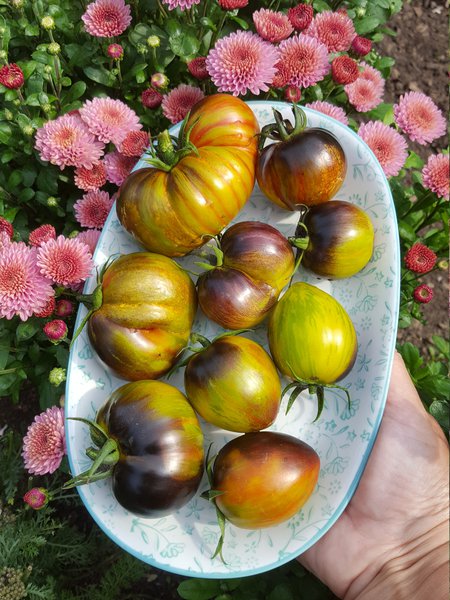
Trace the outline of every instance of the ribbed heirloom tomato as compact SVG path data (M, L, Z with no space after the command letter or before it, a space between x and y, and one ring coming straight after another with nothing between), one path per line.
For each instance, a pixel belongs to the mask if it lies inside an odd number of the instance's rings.
M120 189L117 204L117 214L122 225L148 250L170 256L181 256L202 245L222 230L240 211L253 191L257 154L257 137L259 125L252 111L242 100L226 94L215 94L205 98L195 105L181 130L177 150L167 130L158 136L158 144L153 150L154 156L147 161L156 168L144 168L131 173Z

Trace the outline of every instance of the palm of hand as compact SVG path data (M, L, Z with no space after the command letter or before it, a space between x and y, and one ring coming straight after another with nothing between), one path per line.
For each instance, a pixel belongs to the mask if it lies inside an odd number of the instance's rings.
M442 518L443 510L448 511L448 446L445 437L434 419L427 415L410 380L400 356L395 356L388 399L377 439L356 492L345 511L328 533L306 552L299 557L300 562L325 582L339 597L343 597L352 582L363 572L376 574L384 563L419 538Z

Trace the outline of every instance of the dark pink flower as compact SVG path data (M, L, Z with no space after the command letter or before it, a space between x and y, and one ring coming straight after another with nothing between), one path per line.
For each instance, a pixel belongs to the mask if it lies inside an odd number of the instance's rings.
M54 406L36 416L33 422L28 428L26 436L24 437L22 455L25 467L30 474L37 475L52 474L60 465L63 457L66 453L66 447L64 425L64 409Z
M288 39L281 42L279 46L280 55L279 62L283 64L288 73L289 79L288 84L303 88L306 88L315 84L322 79L329 72L328 53L326 46L316 39L303 34L295 35Z
M428 160L422 171L423 183L424 187L432 191L439 197L449 200L449 186L450 176L449 169L450 165L449 154L442 154L431 155Z
M91 169L87 169L83 167L80 167L75 170L74 177L75 185L80 189L87 191L92 191L101 188L106 182L106 171L103 163L101 161L93 165Z
M23 501L34 510L39 510L43 508L49 503L50 495L46 489L41 487L36 487L27 491L23 497Z
M288 18L284 13L263 8L254 12L252 16L256 31L260 37L272 43L277 43L284 39L288 38L294 29Z
M335 82L339 84L350 84L357 80L360 74L357 62L349 56L342 55L337 57L332 61L331 65L332 77Z
M429 286L425 284L421 284L414 289L413 296L415 301L419 303L428 303L432 300L433 296L433 290Z
M1 84L10 89L18 89L23 85L24 81L24 76L23 72L17 64L11 63L0 68L0 84Z
M353 40L356 34L352 20L345 14L340 12L325 11L317 14L305 32L306 34L316 38L322 42L327 48L329 52L338 52L347 51L350 47Z
M67 317L71 315L74 311L74 305L70 300L66 299L60 299L56 304L55 310L54 311L56 316L61 317Z
M406 268L416 273L423 274L429 272L434 266L436 264L437 258L436 254L428 247L421 243L417 242L406 252L404 259Z
M248 31L240 30L220 39L209 53L206 60L207 69L213 82L221 92L229 92L236 96L246 94L248 90L257 96L262 91L268 91L276 71L275 65L278 61L278 51L274 46L263 40L257 35Z
M126 135L124 139L118 147L120 153L126 156L135 157L140 157L147 148L149 144L149 136L147 132L143 131L131 131Z
M43 328L43 331L47 338L54 343L58 343L66 338L68 330L66 323L60 319L54 319L46 323Z
M54 241L53 239L43 243L38 250L37 260L37 264L43 275L58 285L65 286L73 286L85 280L90 275L93 268L93 264L90 252L88 246L75 238L67 238L60 234Z
M199 80L203 80L208 78L209 76L208 72L206 68L206 57L197 57L187 63L187 67L192 76Z
M242 8L248 5L249 1L250 0L218 0L218 3L223 10L230 11Z
M36 313L45 308L49 300L55 294L51 284L39 271L36 261L36 251L22 243L9 242L0 248L0 316L10 320L17 314L23 322Z
M361 56L365 56L371 51L372 47L372 42L368 39L357 35L353 40L351 45L351 49L356 55Z
M200 3L200 0L162 0L163 4L167 5L169 9L169 10L173 10L177 8L178 8L182 11L189 10L192 6Z
M6 232L9 238L12 239L14 232L13 226L9 221L4 218L0 216L0 231Z
M108 181L118 186L122 185L122 184L129 175L137 161L137 157L128 157L116 151L114 151L105 155L104 162Z
M142 92L141 97L141 101L143 105L147 108L153 109L159 107L161 104L163 99L163 95L156 90L152 88L148 88Z
M286 101L294 103L298 103L300 101L301 97L301 89L295 86L288 86L284 91L284 97Z
M84 105L80 108L80 115L91 133L104 143L112 142L116 145L119 145L129 131L141 130L142 126L136 113L122 101L116 99L95 97L91 100L87 100Z
M339 107L325 101L314 101L314 102L306 104L306 107L308 107L331 117L337 120L345 125L348 125L348 119L343 109Z
M39 318L45 318L49 316L54 312L56 304L55 297L53 296L51 297L50 297L47 303L44 307L44 308L39 311L34 313L34 317L35 316Z
M98 162L103 153L104 144L94 137L78 116L66 114L44 124L36 133L35 147L39 151L41 159L56 165L62 169L67 166L91 168L94 164Z
M82 227L98 229L102 229L112 206L113 202L107 191L94 190L88 192L74 204L74 209L75 217Z
M107 50L108 56L116 60L122 59L124 52L123 48L120 44L114 43L108 46Z
M50 224L44 224L30 232L29 237L29 244L32 246L37 247L50 239L56 239L56 231L54 227Z
M125 31L132 21L130 6L125 4L124 0L96 0L88 5L85 12L81 18L84 24L86 31L91 35L97 37L106 37L108 38L120 35Z
M396 130L380 121L370 121L360 125L358 134L372 150L377 158L387 177L396 176L404 165L408 155L407 144L405 140Z
M279 62L275 64L276 72L273 78L272 83L272 87L277 88L281 88L285 87L288 83L290 78L290 71L287 66L283 62Z
M96 229L88 229L88 230L80 232L76 237L79 241L87 245L89 249L91 256L93 256L97 244L101 233L101 231Z
M204 97L204 93L200 88L184 84L180 84L163 97L162 104L162 111L165 117L170 120L173 124L177 123L183 119L196 103Z
M430 97L420 92L409 92L400 97L399 103L394 105L394 115L396 124L408 135L411 140L423 145L429 143L442 136L446 130L446 121L441 111L432 100Z
M289 8L287 15L289 20L296 31L302 31L308 27L311 23L313 19L314 13L312 5L300 4L294 7Z

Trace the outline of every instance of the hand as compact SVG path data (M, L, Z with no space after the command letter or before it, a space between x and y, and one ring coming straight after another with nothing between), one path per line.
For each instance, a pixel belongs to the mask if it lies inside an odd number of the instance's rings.
M385 410L376 441L356 491L344 512L332 528L312 547L299 557L299 561L319 578L338 596L347 600L402 600L407 598L411 600L443 600L448 598L448 525L449 503L448 477L449 449L444 434L435 420L425 411L400 355L396 352Z

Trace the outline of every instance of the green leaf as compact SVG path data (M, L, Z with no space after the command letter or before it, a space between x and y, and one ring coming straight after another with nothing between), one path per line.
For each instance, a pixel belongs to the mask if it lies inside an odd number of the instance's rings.
M221 589L220 581L214 580L193 578L181 582L177 589L179 596L185 600L210 600L220 593Z
M407 168L422 169L424 163L423 159L414 152L410 151L407 159L405 163L405 167Z
M398 225L400 237L404 240L410 242L415 242L417 235L414 228L410 224L403 220L399 220Z
M176 32L170 34L169 39L170 48L175 55L184 58L189 57L197 53L200 47L200 41L194 28L185 27L181 28L178 23L178 28Z
M18 195L19 200L23 203L29 202L34 196L35 194L34 190L32 188L28 187L28 188L23 189Z
M0 340L0 370L2 370L6 367L10 353L9 343L7 339L4 339ZM1 379L1 374L0 377Z
M97 83L110 87L114 86L114 79L109 72L105 69L101 67L95 67L89 66L84 69L85 75Z
M373 31L377 28L380 23L379 18L374 16L369 16L354 22L356 32L360 35L364 35Z
M423 360L420 356L418 348L411 343L407 342L404 344L398 346L398 350L402 356L409 371L412 377L414 378L414 375L421 366L423 364Z
M8 145L12 135L12 129L11 125L7 122L5 121L1 121L0 124L0 143L6 145Z
M292 591L289 586L286 582L282 582L274 587L270 594L267 596L267 600L297 600L294 596Z
M63 105L71 103L81 97L85 93L87 86L85 82L80 80L70 87L70 89L65 92L62 96L62 101Z
M25 29L25 35L29 37L34 37L39 36L40 30L39 31L39 26L34 24L28 24Z
M0 374L0 396L4 396L8 395L9 388L18 380L16 379L21 379L16 371L11 373Z
M438 350L447 358L449 357L450 350L449 341L440 336L436 335L433 335L432 338L433 343Z
M382 103L371 111L368 112L367 115L371 120L381 120L384 124L389 125L393 123L394 121L393 105L390 103Z
M313 8L318 12L328 11L332 10L331 6L326 2L323 0L313 0Z
M19 324L16 330L16 338L18 342L22 342L31 339L41 328L41 324L37 320L29 319L28 320Z
M22 176L21 171L17 170L14 170L10 175L8 179L8 187L9 189L13 189L17 187L21 182L22 180Z
M448 401L444 400L434 400L431 404L429 408L430 413L438 422L445 431L448 431L449 423L449 416L450 414Z

